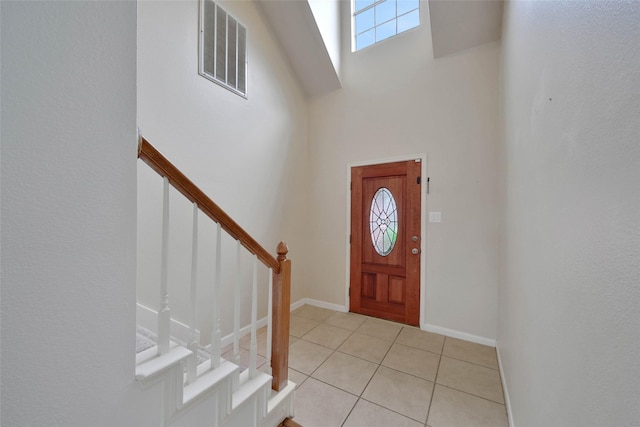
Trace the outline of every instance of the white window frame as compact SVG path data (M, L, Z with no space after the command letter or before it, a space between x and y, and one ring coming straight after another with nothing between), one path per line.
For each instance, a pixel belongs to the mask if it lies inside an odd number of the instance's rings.
M357 38L356 29L356 16L369 10L373 9L378 5L379 5L387 0L376 0L371 4L357 11L355 10L356 4L356 0L351 0L351 32L352 52L356 52L361 50L376 45L376 44L394 37L405 32L418 27L422 24L420 15L421 5L420 6L421 0L418 0L418 7L402 14L403 15L398 16L397 11L397 2L396 5L396 11L394 17L382 23L376 25L374 20L374 26L362 32L370 31L370 29L374 29L394 20L396 23L396 29L394 34L380 41L375 41L371 44L358 49L356 43ZM417 26L408 29L401 32L397 32L397 24L398 18L413 12L418 10L419 22Z
M248 46L249 32L246 26L239 20L216 2L212 0L199 0L199 42L198 73L203 77L244 98L248 98ZM226 39L227 45L225 49L225 76L228 76L228 28L229 18L233 19L236 23L236 66L235 87L224 80L217 77L217 72L216 67L218 66L217 55L217 19L218 9L223 10L226 14L226 29L227 27ZM205 55L204 51L205 47L205 2L210 2L215 7L214 24L214 46L213 59L214 66L213 75L205 70ZM240 27L244 29L245 33L244 82L244 91L238 89L239 74L238 69L238 60L239 42L238 44Z

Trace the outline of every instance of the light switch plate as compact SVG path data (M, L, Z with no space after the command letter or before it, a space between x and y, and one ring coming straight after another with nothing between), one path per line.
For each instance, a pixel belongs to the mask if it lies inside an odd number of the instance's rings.
M429 222L434 223L440 223L441 221L441 212L429 212Z

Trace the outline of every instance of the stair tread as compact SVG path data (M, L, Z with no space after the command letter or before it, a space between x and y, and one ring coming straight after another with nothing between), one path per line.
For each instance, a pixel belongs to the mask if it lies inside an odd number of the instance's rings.
M141 363L136 366L136 380L143 380L152 376L182 361L193 353L189 350L180 346L175 346L168 353L153 358Z
M183 401L185 405L233 374L239 370L238 366L230 362L223 360L219 366L214 369L199 376L196 381L184 387Z
M248 379L248 370L245 370L241 375L239 389L232 395L232 408L234 409L238 407L261 388L271 384L272 377L262 372L257 371L256 377L252 379Z

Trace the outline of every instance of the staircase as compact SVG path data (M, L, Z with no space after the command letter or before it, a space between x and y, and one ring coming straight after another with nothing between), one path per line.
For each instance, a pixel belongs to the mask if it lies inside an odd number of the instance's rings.
M291 262L286 257L288 250L283 242L278 245L278 257L274 258L149 143L141 136L137 156L163 178L164 190L159 307L157 311L138 303L137 309L138 337L135 374L137 383L146 397L149 417L139 423L156 426L276 427L293 416L295 383L288 381L288 368L290 285ZM191 321L188 325L171 317L167 280L169 220L168 216L169 184L193 204L193 241L190 297L191 305ZM253 258L253 270L251 322L240 328L240 294L237 280L234 301L233 331L222 337L220 297L221 279L221 236L223 232L236 239L238 273L242 251L248 251ZM213 314L212 332L206 344L202 344L200 331L196 327L196 290L199 212L203 213L217 224L214 300L210 308ZM261 262L269 270L268 299L268 315L257 320L258 266ZM240 351L241 338L248 349L248 360L241 361ZM266 348L258 349L258 330L261 326L261 337L266 336ZM258 369L257 357L266 357L266 363Z

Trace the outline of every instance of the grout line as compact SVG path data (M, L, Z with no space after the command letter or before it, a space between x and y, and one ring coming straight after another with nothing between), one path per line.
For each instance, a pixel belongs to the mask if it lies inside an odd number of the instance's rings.
M381 405L375 402L369 400L365 398L362 397L358 399L358 403L361 400L379 407L383 409L398 415L408 420L414 421L419 423L419 421L415 420L415 419L394 410ZM425 424L427 423L423 423L421 424Z
M336 352L340 352L342 354L350 356L358 359L364 361L371 363L375 365L380 365L382 361L384 358L379 362L372 361L356 355L349 353L346 352L338 348L337 350L336 348Z
M436 374L434 378L431 396L430 398L428 407L427 412L427 416L425 420L425 425L427 424L432 406L433 399L435 392L435 387L437 383L438 376L440 367L440 364L442 360L442 355L440 355L438 363L438 366L436 370Z
M489 399L485 397L481 396L458 389L441 383L437 383L437 385L466 394L487 401L501 406L505 406L505 404Z
M303 373L292 368L294 371L299 372L306 377L302 384L310 378L329 386L335 389L357 397L356 401L349 411L341 425L344 425L354 411L356 405L362 400L372 404L410 420L416 420L403 414L374 402L372 402L363 397L364 393L370 385L373 379L378 373L381 367L384 367L420 380L432 382L432 389L430 398L427 409L427 415L423 425L428 427L428 421L435 393L435 387L437 385L502 406L506 408L506 404L502 403L449 386L439 383L438 379L440 372L441 363L444 357L461 362L488 369L495 371L502 377L499 369L494 368L477 363L455 357L444 355L445 342L447 337L445 336L439 354L425 349L408 344L401 343L397 341L401 333L405 326L402 326L396 334L392 341L387 340L374 336L362 333L357 331L370 319L376 319L369 316L355 330L339 327L341 326L325 323L331 316L321 321L300 316L302 318L316 322L316 325L297 339L331 350L331 353L309 374ZM375 370L363 388L359 395L357 395L313 376L336 352L376 365ZM419 376L386 366L382 364L395 344L398 344L439 356L438 364L433 382ZM391 343L378 363L356 355L348 353L340 349L345 342L357 333L362 336L379 340ZM305 336L320 325L324 325L336 327L351 332L335 349L304 339ZM502 395L504 400L504 388L501 382Z
M445 336L445 339L443 343L442 356L461 361L469 363L476 365L485 367L489 369L498 370L499 372L499 365L497 355L497 351L494 347L494 351L496 355L496 363L497 367L495 368L478 363L452 356L444 354L444 343L445 345L447 339L451 338L453 337L449 337ZM460 341L465 341L455 338L452 339L456 339ZM477 344L480 345L482 344Z
M440 356L442 356L442 354L436 353L432 351L428 350L426 350L423 348L414 346L407 344L394 341L393 344L397 344L403 346L422 351L435 355Z
M344 426L344 425L351 415L358 403L361 399L359 396L358 398L353 406L349 411L349 412L341 424L340 427Z
M450 359L471 364L475 366L477 366L489 369L493 371L497 371L499 374L499 369L494 368L481 364L463 359L462 359L455 357L450 357L452 356L442 354L441 357L446 357Z

